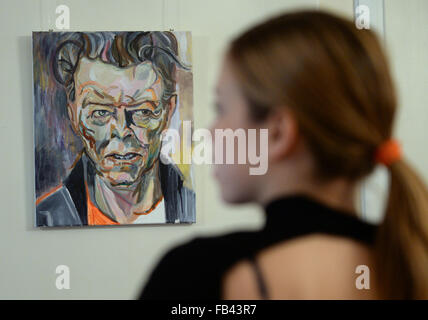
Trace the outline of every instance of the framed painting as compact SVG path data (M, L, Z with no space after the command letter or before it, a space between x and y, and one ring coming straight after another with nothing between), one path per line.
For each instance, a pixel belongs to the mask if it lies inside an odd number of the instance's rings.
M182 140L183 122L193 123L193 82L190 32L155 31L151 32L33 32L34 133L36 210L35 215L35 226L42 227L148 224L192 223L196 222L194 182L191 163L183 163L173 154L166 154L162 158L163 134L169 130L175 130ZM183 142L182 147L193 148Z

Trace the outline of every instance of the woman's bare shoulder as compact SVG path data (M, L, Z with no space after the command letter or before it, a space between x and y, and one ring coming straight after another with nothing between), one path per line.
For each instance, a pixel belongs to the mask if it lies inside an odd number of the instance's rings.
M371 248L364 244L348 238L322 234L312 234L276 244L263 250L257 256L257 261L259 265L271 299L371 299L377 297L373 279L373 272L374 268ZM222 279L223 297L227 299L260 299L259 290L253 268L248 260L241 260L229 269Z

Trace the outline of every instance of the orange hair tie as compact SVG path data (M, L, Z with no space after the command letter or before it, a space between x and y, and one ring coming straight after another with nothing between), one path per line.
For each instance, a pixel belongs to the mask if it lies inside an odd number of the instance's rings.
M381 144L378 148L375 157L375 162L378 163L386 165L384 166L388 166L390 165L394 162L400 159L402 155L401 147L398 141L394 139L390 139Z

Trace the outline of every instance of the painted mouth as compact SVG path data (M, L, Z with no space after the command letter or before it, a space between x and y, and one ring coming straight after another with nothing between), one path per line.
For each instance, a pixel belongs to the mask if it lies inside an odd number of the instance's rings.
M115 153L111 153L106 156L112 158L116 160L132 160L138 158L136 157L141 157L141 155L137 153L131 152L124 154Z

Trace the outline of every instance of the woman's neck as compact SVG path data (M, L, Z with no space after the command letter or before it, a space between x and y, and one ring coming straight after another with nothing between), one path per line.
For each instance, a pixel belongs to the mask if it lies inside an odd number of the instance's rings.
M356 200L357 192L356 188L357 184L349 181L343 178L338 178L333 180L322 182L308 175L304 175L288 170L287 172L271 174L270 177L266 177L263 187L258 196L257 202L262 205L265 205L275 198L299 193L308 195L321 202L334 208L341 209L352 213L356 213Z

